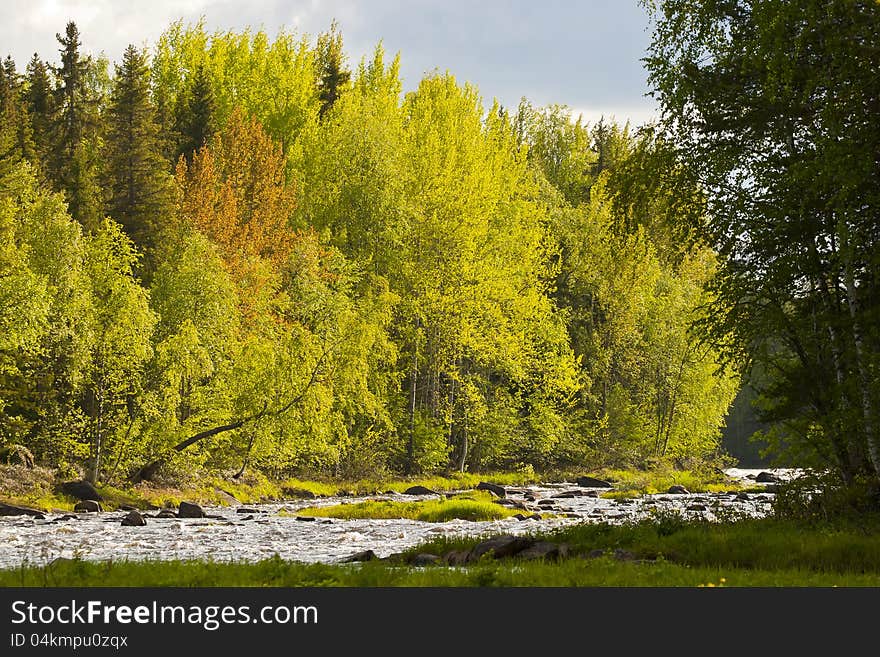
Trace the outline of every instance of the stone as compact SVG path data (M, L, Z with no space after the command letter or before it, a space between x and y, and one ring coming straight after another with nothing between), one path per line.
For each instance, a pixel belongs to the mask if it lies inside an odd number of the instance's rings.
M409 561L410 564L414 566L424 566L436 564L440 561L440 557L436 555L428 553L419 553L412 557Z
M136 510L136 507L135 507L131 505L123 504L118 506L118 510L123 511L127 511Z
M289 498L302 499L315 499L317 496L311 491L302 488L289 486L282 486L281 491L283 495Z
M182 501L178 508L178 518L206 518L206 513L198 504Z
M476 486L476 490L483 490L488 491L496 495L500 498L506 498L506 492L505 488L499 485L494 484L487 482L482 481Z
M748 493L742 492L736 494L735 499L737 500L744 501L748 501L751 499Z
M312 522L316 521L316 517L312 516L299 516L299 515L295 517L296 522L297 521L306 522Z
M39 510L20 506L10 505L0 502L0 516L20 516L24 515L33 517L39 519L45 519L45 515Z
M77 518L79 517L73 514L65 514L58 518L53 521L57 523L60 522L64 522L75 519L79 519Z
M236 509L236 513L241 514L250 514L263 513L263 511L256 509L248 507L239 507Z
M682 494L686 495L691 493L682 485L673 485L667 490L667 494L674 494L678 495Z
M570 499L580 496L574 494L570 492L563 492L550 496L554 499Z
M779 477L771 472L763 471L756 476L755 481L758 483L779 483L783 480Z
M74 510L76 512L101 512L102 508L100 504L93 500L82 500L75 505Z
M136 510L132 510L123 518L121 522L122 526L144 526L147 524L145 518Z
M521 551L517 556L517 558L528 560L542 559L555 560L566 556L568 552L568 546L564 544L559 544L547 541L539 541L531 546Z
M508 508L513 508L518 509L524 511L531 511L531 507L530 507L523 502L516 500L514 500L507 498L502 499L494 500L495 503L499 504Z
M469 562L476 561L488 554L497 559L515 556L524 550L534 545L535 540L527 537L508 535L500 535L481 542L472 548L468 557Z
M215 487L214 489L220 499L226 504L235 505L240 503L238 499L230 492L219 487Z
M686 510L691 511L697 511L701 512L707 510L707 506L703 504L692 504L688 506L687 505Z
M254 515L247 515L242 518L239 520L246 521L252 520L254 519Z
M100 502L105 500L98 492L93 485L85 481L72 481L62 483L59 487L60 491L65 494L80 500L92 500Z
M535 513L527 517L530 520L542 520L543 516L539 513Z
M469 551L465 550L453 550L443 556L442 561L445 565L454 566L460 566L467 563L469 556Z
M528 518L529 517L521 513L518 513L511 517L519 521L527 520Z
M403 491L403 495L440 495L438 492L428 488L420 485L415 485L417 486L412 486Z
M633 553L629 551L618 548L614 550L613 555L612 553L613 558L619 561L637 561L637 556Z
M340 563L350 563L371 561L377 559L377 555L371 550L367 550L350 555L340 560Z
M613 485L609 482L588 476L582 476L577 478L576 482L580 487L601 488L613 488Z
M554 500L550 499L542 499L537 502L538 507L551 507L556 506L556 502Z
M171 509L163 509L155 516L156 518L167 519L176 518L177 516L175 512Z

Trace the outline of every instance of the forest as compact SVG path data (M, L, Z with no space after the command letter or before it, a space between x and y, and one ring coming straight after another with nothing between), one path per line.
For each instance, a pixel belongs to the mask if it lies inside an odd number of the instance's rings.
M117 484L193 472L344 477L475 471L527 471L588 465L645 468L661 462L683 465L717 461L724 418L741 384L746 360L699 328L728 306L730 291L713 284L733 266L712 238L713 197L675 136L654 125L636 127L604 120L590 126L563 106L500 106L448 72L434 71L404 94L398 61L378 44L371 57L351 62L336 23L318 37L248 30L209 33L203 24L174 23L146 50L130 45L119 63L87 53L75 22L58 34L58 60L3 61L0 85L0 449L93 482ZM770 342L796 368L783 339ZM726 321L748 330L732 310ZM789 309L806 321L810 308Z

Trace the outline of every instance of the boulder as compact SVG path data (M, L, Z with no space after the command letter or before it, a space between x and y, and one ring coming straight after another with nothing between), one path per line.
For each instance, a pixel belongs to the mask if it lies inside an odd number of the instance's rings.
M533 520L542 520L543 518L544 517L540 514L538 513L534 513L528 517L528 519Z
M481 481L476 487L477 490L483 490L488 491L496 495L500 498L506 498L506 492L505 488L499 485L494 484L487 482Z
M736 494L735 499L741 501L748 501L751 499L748 493L742 492Z
M344 558L340 560L340 563L350 563L371 561L376 559L377 555L371 550L364 550L366 551L359 552Z
M20 506L10 505L0 502L0 516L20 516L24 515L33 517L37 519L45 519L45 515L39 510Z
M162 519L169 519L177 517L176 513L171 509L163 509L154 517Z
M100 502L105 500L98 492L93 485L86 481L73 481L62 483L59 488L61 492L65 494L80 500L92 500Z
M306 522L312 522L316 521L316 517L312 516L299 516L299 515L295 517L296 522L297 521Z
M74 510L76 512L101 512L102 508L100 504L93 500L82 500L75 505Z
M206 513L198 504L182 501L179 506L178 511L178 518L202 518L206 517Z
M518 513L511 517L519 521L527 520L528 518L529 517L521 513Z
M469 551L465 550L453 550L443 556L442 561L445 565L454 566L460 566L467 563L469 558Z
M692 504L686 507L686 510L691 511L695 511L702 512L707 510L706 505L697 503L698 504Z
M236 513L241 514L251 514L262 513L263 511L256 509L248 507L239 507L236 509Z
M668 494L682 494L686 495L691 493L682 485L672 485L667 491Z
M413 556L409 561L410 564L414 566L421 566L434 565L440 561L440 557L436 555L428 553L420 553Z
M145 518L136 510L132 510L122 519L121 526L144 526L147 524Z
M582 476L577 478L576 482L580 487L599 488L611 488L614 486L609 482L588 476Z
M762 471L756 476L755 481L758 483L781 483L782 479L778 476L770 472Z
M77 516L73 514L65 514L52 521L56 523L63 522L65 522L74 519L78 519L78 516Z
M500 535L487 540L483 541L472 548L468 557L468 561L470 562L479 560L483 555L489 554L497 559L515 556L524 550L534 545L535 540L527 537L507 535Z
M531 560L540 559L556 560L567 555L568 551L568 546L564 544L559 544L547 541L540 541L520 552L517 557L521 559Z
M412 486L403 491L403 495L441 495L438 492L428 488L420 485L415 485L417 486Z
M281 491L283 495L289 498L300 499L315 499L317 496L313 492L303 488L288 486L282 486Z

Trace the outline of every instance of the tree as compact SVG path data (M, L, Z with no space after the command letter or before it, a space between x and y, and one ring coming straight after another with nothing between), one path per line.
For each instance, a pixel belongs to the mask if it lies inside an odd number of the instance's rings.
M50 177L67 197L71 215L89 230L96 230L100 222L100 194L98 190L97 137L97 119L98 99L93 91L94 66L90 58L83 58L80 53L81 44L78 28L74 22L68 22L64 36L55 35L61 47L61 66L56 72L59 84L55 91L54 103L56 112L53 122L53 146L48 163Z
M181 156L185 157L187 162L191 162L194 153L208 143L217 130L216 117L216 103L212 86L204 65L200 63L195 70L191 86L187 94L180 97L175 124L181 140L175 160Z
M27 67L27 93L26 97L28 109L30 115L36 154L38 158L42 163L46 162L51 151L51 124L54 111L52 87L48 67L35 52Z
M145 54L131 45L124 52L122 65L116 67L116 76L107 116L106 153L104 160L106 169L107 209L113 218L120 223L139 248L152 252L155 236L163 222L171 212L171 179L166 162L161 154L161 147L155 115L149 92L149 72Z
M777 436L810 449L814 459L834 468L848 483L861 475L880 485L880 446L877 369L878 335L877 253L878 197L876 153L880 151L880 131L872 118L880 107L880 82L875 69L880 52L880 4L847 0L814 0L796 3L767 0L696 4L679 0L660 2L655 12L655 32L647 61L651 83L663 109L663 126L680 159L696 172L708 198L710 222L705 233L723 261L713 284L717 298L703 327L730 359L746 366L759 363L767 375L755 383L763 394L764 420L774 421Z
M15 64L11 57L7 57L0 67L0 168L8 169L21 160L26 159L31 161L35 160L35 153L30 119L24 97L21 79L16 70Z
M316 65L318 69L319 83L319 97L321 104L319 115L323 118L336 102L345 90L351 77L350 71L344 69L344 59L342 35L335 20L331 24L330 30L319 36L316 49L317 53Z

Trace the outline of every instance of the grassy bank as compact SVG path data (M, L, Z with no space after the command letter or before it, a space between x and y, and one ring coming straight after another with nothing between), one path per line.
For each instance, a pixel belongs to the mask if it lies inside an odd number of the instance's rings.
M417 568L384 561L338 565L294 563L275 558L253 564L197 562L125 562L97 563L63 560L44 567L25 567L0 571L0 586L669 586L880 586L880 518L871 516L854 523L814 524L770 518L723 523L689 522L668 518L624 526L584 525L570 527L544 535L542 539L569 545L569 556L559 561L484 558L468 566L454 568L438 565ZM410 552L442 555L451 550L472 548L480 539L439 540L415 548Z

